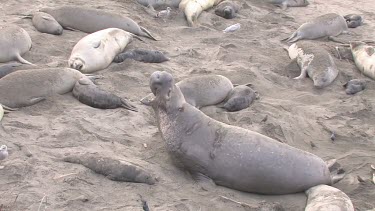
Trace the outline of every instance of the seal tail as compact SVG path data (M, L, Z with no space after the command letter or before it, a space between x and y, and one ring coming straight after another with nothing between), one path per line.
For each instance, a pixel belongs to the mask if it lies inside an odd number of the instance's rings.
M36 65L28 61L23 58L22 58L20 54L17 54L16 57L18 60L20 62L24 64L28 64L31 65L36 66Z
M146 37L148 37L156 41L157 41L160 39L156 39L148 30L143 27L140 26L141 31L143 32L142 35Z
M126 109L136 112L138 112L138 109L126 100L125 99L121 99L122 106L121 104L121 106Z

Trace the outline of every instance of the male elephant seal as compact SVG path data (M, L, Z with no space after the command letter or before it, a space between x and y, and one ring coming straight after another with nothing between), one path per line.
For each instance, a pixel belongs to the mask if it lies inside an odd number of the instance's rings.
M0 103L11 108L18 108L33 105L45 99L50 95L57 94L63 94L71 92L77 80L86 76L77 70L68 68L47 68L45 69L41 69L19 70L0 79Z
M1 66L0 67L0 79L9 74L13 72L17 71L17 67L21 66L23 64L17 63L7 63L9 64L5 64Z
M232 82L227 78L221 75L205 75L201 76L195 76L187 78L175 84L180 88L180 89L184 96L185 101L191 105L198 108L211 105L215 105L225 100L226 98L233 88ZM143 104L148 105L153 101L154 95L151 93L144 98L140 100Z
M309 2L306 0L267 0L268 3L274 4L279 6L284 10L288 9L286 8L289 7L303 7L309 5Z
M130 50L123 53L121 53L114 58L113 62L120 63L126 60L127 59L134 59L134 60L143 62L148 63L161 63L169 60L162 52L154 50L136 49L134 50Z
M196 22L200 14L204 11L216 5L222 1L223 0L182 0L180 4L179 5L179 9L183 11L187 20L189 26L192 27L196 25Z
M0 63L3 63L15 60L17 60L22 63L27 64L33 64L21 57L24 54L30 50L32 46L32 41L28 33L22 28L18 26L14 25L8 25L0 27Z
M111 64L116 55L122 52L128 44L132 41L133 35L123 30L115 28L108 28L88 35L81 39L74 47L68 62L69 67L76 69L84 73L89 73L105 69Z
M375 80L375 48L371 46L370 46L363 42L356 41L354 42L350 42L350 45L354 61L357 67L363 74L372 79Z
M151 104L156 116L158 127L170 153L175 160L180 162L195 178L242 191L265 194L289 194L303 191L320 184L333 184L333 178L326 163L320 158L312 154L277 141L261 134L239 127L228 125L212 119L196 108L186 102L180 88L174 84L174 80L171 74L157 71L150 76L150 89L155 96L155 100Z
M33 14L32 18L32 22L34 26L38 31L42 33L46 33L56 35L60 35L63 33L63 29L61 25L49 14L42 12L37 12Z
M346 21L349 28L355 28L362 25L363 23L363 21L362 16L353 14L347 14L349 15L345 15L344 17Z
M229 19L235 18L240 8L240 6L237 2L229 1L231 0L226 0L217 5L217 6L215 10L215 14L224 18Z
M76 6L60 6L62 7L50 8L44 8L39 11L47 13L53 16L62 27L76 29L88 33L92 33L101 30L109 28L117 28L122 29L129 32L137 35L147 37L156 40L150 33L149 31L139 25L131 19L122 15L107 12L100 10Z
M308 22L301 25L290 37L285 40L290 43L295 42L302 39L315 39L328 36L337 36L344 32L347 32L348 28L346 21L343 16L335 13L329 13L318 17Z
M335 80L338 75L339 71L336 66L332 57L326 50L318 46L314 43L310 41L302 41L293 44L288 48L289 56L292 60L296 60L301 70L301 75L293 79L303 79L307 75L313 80L315 88L323 88L331 84Z
M365 80L357 79L352 79L343 85L343 86L345 89L346 94L351 95L355 94L365 89L366 87L366 82Z
M238 111L242 110L250 106L253 101L259 97L257 92L253 90L253 89L249 87L252 84L248 84L246 85L239 85L234 87L227 97L223 106L222 107L231 112Z
M355 211L354 207L349 197L345 193L338 189L331 186L323 185L318 185L308 189L309 190L305 191L308 198L306 208L305 206L305 211Z
M134 111L138 111L135 106L134 106L128 101L108 92L101 89L93 83L94 82L85 76L77 81L73 89L73 96L78 99L82 103L88 105L95 108L106 109L112 109L122 107Z

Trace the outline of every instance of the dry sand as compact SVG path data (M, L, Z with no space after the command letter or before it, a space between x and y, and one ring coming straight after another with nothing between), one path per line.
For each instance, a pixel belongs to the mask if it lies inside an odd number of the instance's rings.
M293 8L283 11L275 6L253 1L242 1L244 8L240 11L241 17L229 21L215 15L213 10L204 13L199 17L200 28L188 28L182 12L173 9L171 17L166 23L152 17L136 1L40 0L1 0L0 24L15 23L28 31L33 41L33 49L23 57L41 67L65 67L73 47L86 33L65 30L61 37L37 32L29 19L22 19L15 14L29 14L44 6L83 5L128 15L163 40L156 42L145 38L143 43L135 39L127 49L141 48L163 50L172 60L161 64L147 64L130 60L120 64L112 64L109 68L97 73L105 77L99 81L101 87L133 101L140 108L138 114L124 109L102 110L92 108L80 103L69 94L54 97L36 105L6 115L0 126L0 144L7 144L10 152L9 159L0 163L6 167L0 171L0 210L38 210L41 200L46 196L40 210L142 210L140 195L147 201L151 210L258 210L265 204L279 203L286 210L303 210L307 199L303 193L279 196L266 196L241 192L222 187L207 191L201 189L187 173L175 167L169 157L157 128L153 112L150 108L140 105L138 100L150 92L148 84L150 74L157 70L165 70L172 73L177 81L193 75L212 74L222 74L238 84L252 83L262 97L249 108L232 114L213 106L202 109L206 114L223 122L253 130L317 155L326 160L336 158L349 175L334 186L348 194L357 210L363 211L375 208L375 185L370 183L370 163L375 164L375 114L373 109L375 105L374 82L364 91L354 96L346 95L342 86L348 79L363 78L352 62L335 60L340 70L339 76L332 85L322 90L315 90L310 79L298 81L290 79L300 74L297 66L289 64L290 60L282 47L281 39L287 37L302 23L314 17L330 12L336 12L342 15L357 13L363 15L366 24L356 29L350 29L358 35L341 35L342 39L372 39L375 32L375 6L373 0L315 0L307 7ZM114 182L79 165L62 162L60 158L66 153L97 152L103 155L124 159L143 166L160 179L156 185ZM222 29L239 22L243 27L235 33L223 34ZM316 43L331 50L336 44L322 39ZM245 203L251 207L240 205L221 196ZM331 131L335 132L337 138L333 143L330 139ZM358 175L367 181L362 184L357 181Z

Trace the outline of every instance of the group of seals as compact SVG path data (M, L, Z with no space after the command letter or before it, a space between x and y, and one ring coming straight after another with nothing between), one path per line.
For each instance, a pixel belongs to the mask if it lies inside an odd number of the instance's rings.
M192 27L196 25L197 19L202 12L216 5L222 1L223 0L182 0L179 5L179 9L184 12L186 18L189 26Z

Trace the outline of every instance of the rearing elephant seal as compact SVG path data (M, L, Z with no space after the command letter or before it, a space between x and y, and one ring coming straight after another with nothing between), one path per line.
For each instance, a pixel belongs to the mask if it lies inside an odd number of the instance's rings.
M76 6L60 6L62 7L50 8L44 8L39 11L47 13L53 16L62 27L76 29L88 33L92 33L101 30L109 28L117 28L122 29L129 32L137 35L147 37L156 40L150 33L149 31L142 27L137 24L136 22L129 18L121 15L107 12L100 10Z
M7 25L0 28L0 63L3 63L15 60L17 60L22 63L31 65L33 64L21 57L24 54L30 50L32 46L32 41L28 33L22 28L18 26L14 25Z
M63 33L63 29L61 25L49 14L42 12L37 12L33 14L32 18L32 22L34 26L39 32L51 34L56 35L60 35Z
M183 11L185 15L189 26L192 27L196 25L196 22L200 14L204 11L216 5L222 1L223 0L182 0L180 4L179 5L179 9Z
M155 96L155 100L151 104L156 116L158 127L167 146L167 149L174 159L182 164L193 176L201 181L213 182L219 185L242 191L265 194L286 194L300 192L320 184L332 184L333 178L326 163L320 158L312 154L282 143L261 134L242 128L225 124L209 117L199 110L186 102L180 88L174 84L174 79L170 73L157 71L150 76L150 89Z
M304 211L355 211L354 207L349 197L345 193L338 189L330 186L324 185L319 185L309 189L305 192L308 198L306 207Z

